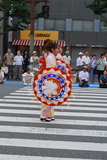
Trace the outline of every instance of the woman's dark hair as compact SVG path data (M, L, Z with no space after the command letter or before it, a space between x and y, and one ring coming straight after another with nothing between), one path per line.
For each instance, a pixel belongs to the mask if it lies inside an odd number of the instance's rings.
M102 56L100 57L104 56L104 54L103 52L100 56Z
M54 43L52 40L48 39L44 41L44 47L46 51L52 52L52 49L56 49L58 45L59 44Z
M23 54L23 58L25 56L25 52L27 52L27 56L29 56L29 54L27 50L24 50Z

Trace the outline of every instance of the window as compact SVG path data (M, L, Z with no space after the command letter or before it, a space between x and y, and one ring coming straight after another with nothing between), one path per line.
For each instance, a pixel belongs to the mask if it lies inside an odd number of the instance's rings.
M35 20L34 25L34 29L37 30L37 20ZM29 23L26 29L29 30L30 30L30 25Z
M73 31L82 31L83 25L82 21L80 20L73 20Z
M54 30L55 29L54 25L55 26L54 22L55 24L54 20L49 19L45 19L45 25L44 29L47 30Z
M83 21L83 31L93 31L93 23L95 22L91 21Z
M107 32L107 26L104 26L104 24L102 20L101 23L101 28L100 28L102 32L105 31L103 32Z
M73 20L73 31L93 31L93 24L94 22L93 21L89 21L77 20Z
M61 31L62 29L62 31L65 30L65 20L55 20L55 30Z
M38 20L36 18L34 25L34 29L37 30L37 26Z

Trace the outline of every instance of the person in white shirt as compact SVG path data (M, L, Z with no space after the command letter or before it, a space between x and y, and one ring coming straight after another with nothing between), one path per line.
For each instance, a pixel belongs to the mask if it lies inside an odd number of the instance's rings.
M104 55L104 59L103 59L105 62L106 68L107 66L107 52L105 52Z
M88 55L88 51L85 51L84 54L83 58L82 56L83 65L89 67L90 63L90 57Z
M22 68L23 56L21 56L21 52L19 51L17 51L17 54L14 58L15 65L14 76L15 79L20 79L21 81L22 72Z
M68 51L65 52L66 55L63 56L63 60L70 66L71 66L71 61L70 52Z
M81 52L79 52L79 56L76 60L76 64L78 71L82 71L83 67L83 60L82 62L83 53Z
M4 76L4 72L2 72L2 68L0 66L0 84L3 84Z
M34 75L31 71L29 67L27 70L28 71L23 74L22 75L23 78L22 79L24 83L25 86L30 85L32 85L34 80Z
M88 81L89 79L89 73L87 71L88 67L87 69L87 66L84 66L82 71L79 72L79 82L80 80L79 86L82 87L89 87Z

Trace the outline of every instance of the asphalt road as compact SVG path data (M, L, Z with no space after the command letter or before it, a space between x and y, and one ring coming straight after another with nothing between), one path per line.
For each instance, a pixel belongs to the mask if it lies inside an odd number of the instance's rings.
M24 86L20 85L8 85L0 84L0 98L2 98L7 95L8 95L12 92L13 92L18 89Z

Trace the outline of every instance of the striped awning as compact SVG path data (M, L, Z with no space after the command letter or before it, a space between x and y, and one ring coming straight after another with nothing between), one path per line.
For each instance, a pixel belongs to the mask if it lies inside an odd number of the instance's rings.
M22 40L18 39L20 40L13 40L12 45L16 45L25 46L29 46L30 44L30 40ZM44 45L44 41L40 40L34 40L34 46L43 46ZM53 41L56 43L60 46L63 47L65 47L65 41Z

